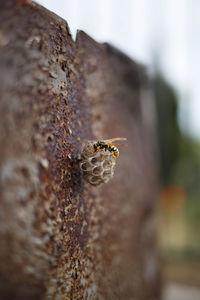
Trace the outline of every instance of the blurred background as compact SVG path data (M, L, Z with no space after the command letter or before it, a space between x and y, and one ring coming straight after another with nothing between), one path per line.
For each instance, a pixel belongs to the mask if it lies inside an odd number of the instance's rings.
M92 0L39 0L38 2L67 20L74 40L77 28L83 30L100 43L107 42L115 46L135 60L147 66L147 70L151 79L156 109L158 143L160 167L160 180L161 186L157 204L156 217L158 232L158 242L160 248L163 272L163 278L165 285L163 299L190 300L200 299L200 166L200 119L199 115L200 109L200 86L199 82L200 72L200 0L194 0L104 0L98 1Z

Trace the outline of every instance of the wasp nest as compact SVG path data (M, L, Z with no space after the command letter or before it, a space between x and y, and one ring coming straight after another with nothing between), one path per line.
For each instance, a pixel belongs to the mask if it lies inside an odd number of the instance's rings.
M101 149L96 152L94 152L94 146L95 142L90 141L90 142L85 143L82 148L80 167L83 173L83 176L86 181L93 185L98 185L102 183L106 183L110 180L114 173L114 168L116 163L116 159L109 150L105 151Z

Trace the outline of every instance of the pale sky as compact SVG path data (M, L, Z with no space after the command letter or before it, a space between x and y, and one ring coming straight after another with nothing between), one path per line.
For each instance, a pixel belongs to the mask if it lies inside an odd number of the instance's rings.
M109 42L123 51L135 60L144 63L151 69L154 63L154 55L157 54L162 72L178 91L180 97L179 120L181 128L194 136L200 137L200 119L199 115L200 109L200 83L199 85L200 71L200 0L94 0L40 0L39 3L66 19L75 40L75 38L77 28L83 30L99 42Z

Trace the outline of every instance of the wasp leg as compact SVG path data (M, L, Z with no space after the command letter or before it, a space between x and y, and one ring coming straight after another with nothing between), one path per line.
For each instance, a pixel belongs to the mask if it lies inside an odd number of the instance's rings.
M112 167L115 157L114 153L112 151L112 162L110 164L111 168Z
M103 150L104 152L101 158L102 162L105 156L106 150L106 149L104 148Z
M96 152L94 150L94 146L92 144L91 149L91 153L92 153Z

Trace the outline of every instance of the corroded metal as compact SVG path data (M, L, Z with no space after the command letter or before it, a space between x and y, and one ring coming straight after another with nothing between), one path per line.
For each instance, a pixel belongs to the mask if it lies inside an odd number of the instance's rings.
M156 185L155 164L153 160L151 140L142 114L141 101L151 101L146 98L140 99L146 88L143 68L109 46L98 44L82 32L78 33L76 44L72 39L65 21L36 4L29 1L15 1L8 0L0 2L0 161L0 297L4 299L158 299L158 273L152 212L155 198ZM93 187L82 180L79 164L80 149L83 141L91 139L108 138L112 136L127 136L128 146L120 151L119 163L116 167L116 176L105 186Z

